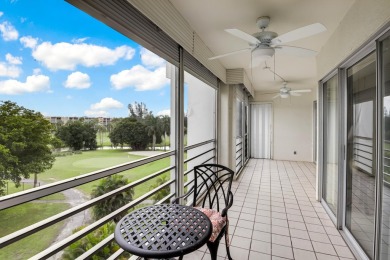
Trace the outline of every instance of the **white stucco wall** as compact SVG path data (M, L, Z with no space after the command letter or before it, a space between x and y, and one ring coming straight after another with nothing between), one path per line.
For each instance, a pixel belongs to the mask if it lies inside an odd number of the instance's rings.
M383 26L390 21L390 0L374 0L370 1L366 0L356 0L347 13L336 30L321 50L317 57L317 63L318 79L322 78L350 55Z
M254 102L273 102L273 143L271 148L272 152L272 158L276 160L307 161L313 161L313 102L315 99L316 93L311 92L298 97L293 97L285 99L271 99L274 94L270 95L262 95L261 93L255 92ZM297 154L293 154L295 150Z

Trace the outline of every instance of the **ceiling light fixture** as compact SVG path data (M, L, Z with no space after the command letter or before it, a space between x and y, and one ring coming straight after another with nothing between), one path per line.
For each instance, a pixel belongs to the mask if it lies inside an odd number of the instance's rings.
M272 57L275 53L275 49L270 47L263 47L261 48L256 48L252 53L253 57L251 57L255 60L259 59L261 60L265 60Z

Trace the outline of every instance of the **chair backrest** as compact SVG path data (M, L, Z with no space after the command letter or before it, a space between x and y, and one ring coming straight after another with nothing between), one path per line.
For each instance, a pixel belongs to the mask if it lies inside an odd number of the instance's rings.
M195 172L194 181L194 195L193 206L200 206L206 208L214 209L219 211L225 208L230 207L233 199L231 192L232 180L233 180L234 172L230 169L222 165L214 164L203 164L194 167L194 174ZM224 203L224 206L219 204ZM201 200L199 205L199 199Z

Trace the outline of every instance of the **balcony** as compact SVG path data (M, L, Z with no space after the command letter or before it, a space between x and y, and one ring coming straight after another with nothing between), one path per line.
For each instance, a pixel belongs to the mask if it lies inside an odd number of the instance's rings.
M316 259L320 260L343 259L354 259L353 255L320 203L315 198L315 164L306 162L281 161L257 159L251 159L244 169L240 178L233 183L234 197L234 203L229 213L231 244L231 254L234 259L248 259L252 260L263 259ZM205 247L185 259L211 259ZM226 255L224 244L219 246L219 259L225 259Z
M234 202L229 214L230 227L229 225L232 258L237 259L354 259L354 257L322 206L315 198L315 163L257 159L250 159L241 174L233 184ZM28 234L42 229L74 214L96 203L96 198L60 213L57 215L14 233L1 239L0 244L11 243ZM101 225L107 222L121 210L119 210L91 224L86 228L57 242L33 257L33 259L44 259L59 252L70 243L82 237ZM210 259L206 245L199 250L185 257L185 259ZM112 234L99 244L83 254L80 259L89 257L114 238ZM139 204L160 188L166 186L174 181L169 181L158 188L136 199L128 204L126 208ZM219 259L225 259L226 255L225 248L221 243L219 250ZM142 183L147 179L160 174L165 171L160 171L130 185L133 186ZM119 250L109 258L116 259L123 251ZM103 199L113 194L107 194L97 199ZM38 189L47 191L51 189L42 187ZM148 162L154 157L150 157L144 161ZM34 196L34 191L30 192L29 196ZM132 167L141 163L137 161ZM187 176L191 171L186 172ZM171 193L168 197L172 197Z

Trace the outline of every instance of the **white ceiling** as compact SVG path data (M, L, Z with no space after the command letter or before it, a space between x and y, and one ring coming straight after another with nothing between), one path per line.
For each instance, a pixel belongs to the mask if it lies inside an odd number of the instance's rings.
M327 28L326 32L301 40L289 43L288 45L302 47L319 51L331 35L355 0L328 0L324 1L318 0L169 0L182 15L215 55L222 54L249 47L246 42L225 32L224 29L235 28L251 34L259 31L256 25L257 18L261 16L269 16L271 20L267 30L276 32L280 35L303 26L319 22ZM315 57L305 58L276 53L275 62L273 57L266 63L288 82L288 86L294 89L313 87L317 86L316 66ZM269 70L264 70L262 66L250 69L250 51L218 59L227 69L238 68L244 68L249 78L253 78L252 82L256 91L274 91L279 89L281 81L277 76L275 81L274 76Z

